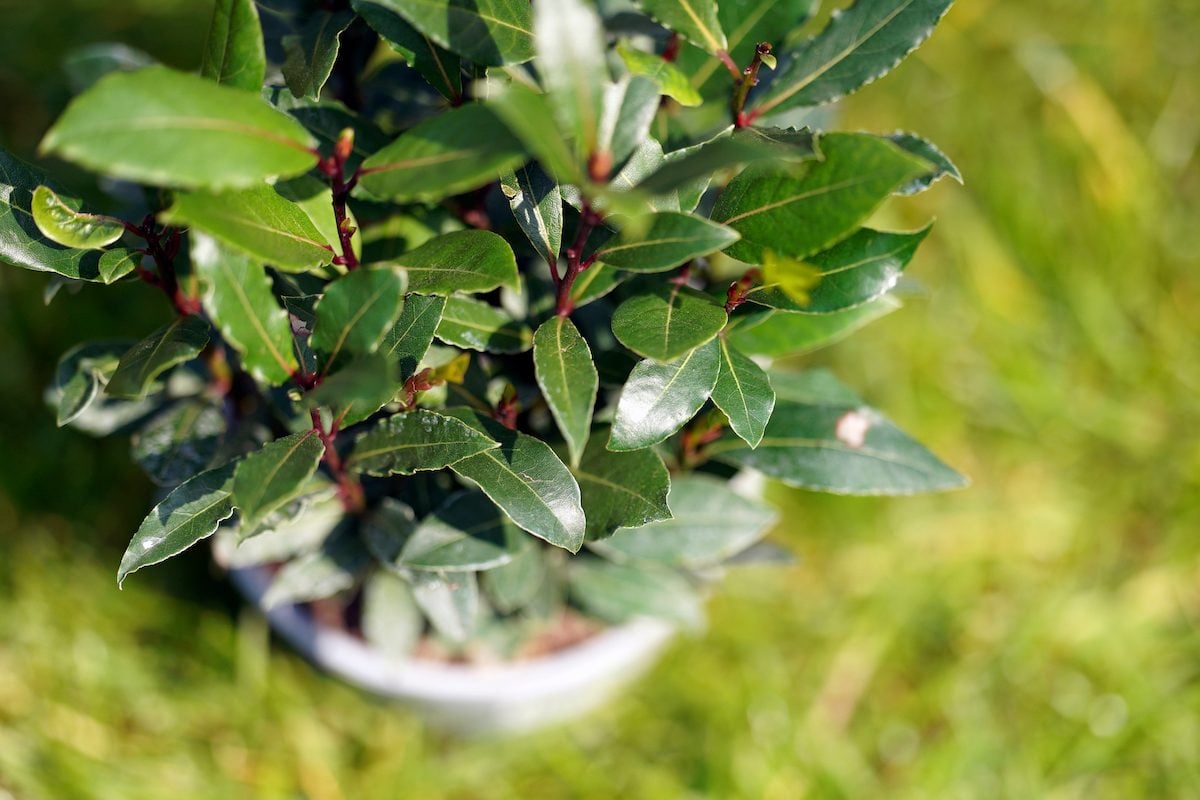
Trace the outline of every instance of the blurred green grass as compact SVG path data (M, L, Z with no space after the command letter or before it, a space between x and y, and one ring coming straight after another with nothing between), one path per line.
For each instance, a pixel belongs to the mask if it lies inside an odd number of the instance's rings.
M967 492L911 499L850 499L772 490L787 512L775 537L801 556L792 569L734 573L715 599L708 633L680 641L654 673L618 705L565 728L506 742L458 743L427 732L407 713L335 683L277 645L196 554L115 591L114 566L150 495L116 443L98 444L55 428L36 397L61 349L95 330L114 336L144 330L161 311L140 289L82 293L41 309L41 277L0 270L0 443L0 794L23 798L543 798L563 797L928 798L1176 798L1200 796L1200 403L1200 224L1199 6L1192 0L1128 3L1111 0L963 0L928 44L897 72L845 103L843 127L922 132L954 156L968 180L889 207L884 223L912 227L935 215L939 225L909 271L924 287L904 309L807 363L829 365L975 480ZM129 4L119 17L81 1L70 21L23 3L1 37L4 144L26 154L64 96L54 65L63 47L84 41L120 37L187 67L204 33L205 3Z

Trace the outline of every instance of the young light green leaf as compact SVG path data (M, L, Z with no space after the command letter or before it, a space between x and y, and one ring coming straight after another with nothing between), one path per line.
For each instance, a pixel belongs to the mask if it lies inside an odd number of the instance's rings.
M354 19L354 13L348 10L331 12L319 11L311 14L296 33L283 37L282 41L285 57L281 70L288 87L296 98L318 99L322 88L329 78L338 53L340 35Z
M817 36L784 53L785 64L763 95L754 101L754 110L759 114L830 102L853 92L887 73L928 37L954 0L857 0L849 8L833 17L825 29Z
M452 101L462 98L461 64L458 56L445 50L415 28L396 11L395 4L382 0L352 0L351 4L354 9L392 48L404 58L407 64L415 69L443 96Z
M775 357L781 357L811 352L839 341L858 329L900 307L902 303L890 295L883 295L870 302L842 311L826 314L803 314L767 312L752 324L740 325L728 333L730 344L745 353Z
M233 492L234 502L240 512L242 529L248 531L255 529L274 512L291 502L314 474L325 449L324 445L315 430L306 430L277 439L245 457L238 463L233 480Z
M407 271L409 291L420 294L448 295L456 292L475 293L491 291L503 285L518 291L520 280L513 251L504 238L490 231L478 230L465 230L448 233L431 239L415 249L400 256L392 265Z
M455 409L450 413L500 443L500 447L452 464L451 470L472 481L521 528L558 547L577 553L584 540L585 522L578 485L568 469L545 443L533 437L508 429L492 420L484 418L467 409Z
M194 231L191 236L191 264L204 286L203 302L206 311L220 331L225 341L240 353L243 367L256 379L271 385L283 384L299 367L293 352L293 338L287 312L280 307L272 291L270 279L259 262L241 253L223 247L210 237Z
M412 571L409 580L414 599L437 633L452 643L461 644L470 639L477 629L482 611L476 575L472 572L457 572L449 574L430 571Z
M419 471L442 469L459 461L500 446L487 435L456 418L421 409L382 418L374 428L359 436L346 463L348 469L373 475L412 474Z
M717 2L713 0L639 0L642 7L662 24L710 53L715 55L727 49L727 39L717 15Z
M928 189L932 184L944 177L949 177L962 185L963 179L957 167L941 149L931 142L915 134L904 132L896 132L886 137L906 151L923 159L934 166L933 170L912 180L898 189L896 193L902 195L913 195Z
M514 81L506 85L489 85L491 92L487 105L512 133L560 185L578 183L583 180L583 172L579 161L564 137L555 130L549 132L544 121L553 117L547 96L539 92L522 82Z
M261 91L266 69L266 60L262 32L256 5L252 0L216 0L208 35L202 55L200 75L218 83L254 92Z
M174 320L134 345L122 355L119 364L106 386L106 393L114 397L137 399L145 396L156 377L175 365L188 361L198 356L209 341L209 325L197 315Z
M197 542L213 534L221 523L229 518L234 512L231 489L236 465L231 463L220 468L198 474L181 484L153 508L134 535L122 559L117 576L119 586L128 575L144 567L154 565L182 552Z
M622 164L643 142L649 138L649 130L661 103L661 93L657 83L647 78L635 75L626 76L616 83L608 84L604 90L602 115L599 124L597 150L602 154L599 161L593 160L592 168Z
M614 564L595 557L572 561L568 575L571 596L588 612L608 622L616 624L640 617L660 618L692 629L699 628L703 623L702 602L696 589L678 572L653 565Z
M587 443L598 389L598 377L587 342L568 318L556 315L539 327L533 338L533 355L537 382L557 424L566 441L572 465L577 465Z
M621 269L636 272L658 272L675 268L691 260L726 248L739 238L739 234L732 229L695 215L673 212L661 212L652 215L640 225L627 228L600 248L596 254L598 260Z
M131 451L134 458L154 483L160 486L173 487L208 468L217 454L227 428L225 416L220 407L203 400L181 401L154 417L133 436Z
M930 165L885 140L865 134L834 133L820 138L823 160L782 167L767 163L752 165L731 182L719 198L711 217L737 230L743 238L727 250L734 258L758 264L768 248L783 255L800 258L830 247L854 231L894 190L928 171Z
M674 433L693 417L709 397L719 375L720 357L717 342L711 341L668 363L662 364L649 360L638 363L629 376L620 396L608 449L615 451L637 450L656 444Z
M56 368L54 386L54 395L57 408L57 424L60 428L70 423L86 410L97 397L101 388L117 367L121 355L129 349L131 342L120 341L116 342L94 342L84 343L70 349L60 359Z
M580 463L573 471L579 483L587 522L586 537L589 542L607 537L620 527L634 527L669 518L671 514L667 501L671 478L661 458L651 447L626 453L608 450L609 431L603 428L591 439Z
M730 489L726 481L699 474L675 476L666 501L672 512L672 517L641 526L624 528L594 546L595 550L614 560L650 561L688 569L703 569L719 565L759 541L778 520L778 513L767 504L742 497Z
M45 237L58 244L68 247L90 250L100 249L118 240L124 232L124 224L119 220L109 216L81 212L79 208L81 204L78 200L63 198L46 185L40 185L34 190L32 198L32 211L34 222Z
M725 337L718 337L721 360L720 372L712 393L712 401L728 418L731 429L752 448L757 447L762 438L776 401L776 397L766 372L751 359L729 345Z
M838 494L867 495L904 495L957 488L966 484L965 479L871 408L864 406L809 405L783 400L777 404L763 439L756 449L750 449L741 441L727 438L710 445L709 453L717 459L736 465L754 468L791 486Z
M452 496L438 509L422 520L404 543L393 562L396 566L418 570L434 570L449 572L488 570L509 563L523 548L526 534L518 528L481 492L462 492Z
M574 141L577 157L587 159L599 151L599 128L608 76L605 41L602 23L594 8L581 0L540 0L534 7L534 29L540 76L560 127Z
M288 177L305 172L316 164L315 142L299 123L246 91L216 84L204 78L156 66L129 73L113 72L74 100L46 135L39 149L103 174L152 185L218 190L249 187L273 177Z
M562 197L558 186L542 167L535 162L526 165L502 177L501 187L511 207L514 217L539 256L552 265L556 264L561 246L563 223Z
M379 352L400 366L400 378L406 379L413 374L428 350L440 320L446 299L438 296L407 295L400 316L380 345Z
M175 194L174 205L160 216L166 222L190 226L277 268L287 271L307 271L331 262L333 254L324 237L301 208L278 194L272 187L263 186L251 189L216 193L204 192L187 192Z
M403 303L404 281L399 272L386 268L360 268L341 277L329 284L315 308L315 322L309 342L312 348L325 356L325 369L337 363L339 359L351 354L360 355L374 352L394 325L401 312Z
M691 107L701 105L702 97L689 81L688 77L674 63L667 61L659 55L638 50L620 43L616 49L629 71L634 74L646 77L658 84L662 94L672 98L681 105Z
M524 148L486 105L470 104L442 113L403 133L389 145L364 161L361 167L360 187L374 197L396 201L417 200L434 200L473 189L493 181L526 159Z
M449 344L468 349L498 353L517 353L527 351L532 345L532 334L528 326L518 322L502 310L471 298L450 295L446 302L436 333L437 338Z
M618 307L612 318L612 330L617 339L627 347L640 355L661 362L667 362L680 356L712 339L726 325L727 317L725 310L704 293L676 285L662 285L632 296Z

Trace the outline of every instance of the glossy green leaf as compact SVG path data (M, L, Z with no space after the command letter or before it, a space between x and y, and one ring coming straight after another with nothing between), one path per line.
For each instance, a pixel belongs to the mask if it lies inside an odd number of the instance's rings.
M289 89L296 98L319 99L322 88L331 74L339 50L339 37L354 18L354 14L347 10L329 12L319 11L311 15L302 25L297 33L282 37L282 44L286 55L281 71Z
M120 341L116 342L91 342L81 344L65 352L58 362L55 373L54 396L57 409L57 425L61 427L71 423L90 406L119 363L120 356L130 348L130 342Z
M352 0L351 4L354 9L380 36L433 86L443 96L451 100L462 97L461 63L458 56L441 47L406 21L396 10L396 4L380 0Z
M191 236L191 264L204 286L203 301L205 309L227 343L239 352L243 367L256 379L271 385L282 384L299 368L293 352L293 338L287 312L280 307L273 293L269 276L257 261L239 252L221 246L212 238L194 232Z
M887 73L928 37L954 0L857 0L854 4L833 18L822 33L781 54L783 65L767 90L752 102L754 110L763 113L830 102L853 92Z
M577 183L583 180L583 172L579 161L563 136L548 134L546 120L554 118L547 96L520 82L514 81L507 85L489 85L488 107L560 185Z
M380 4L394 9L417 29L441 46L482 65L496 66L527 61L534 56L532 11L527 0L379 0Z
M175 224L190 226L277 268L288 271L307 271L331 262L333 254L324 237L301 208L278 194L273 188L264 186L252 189L214 193L204 192L177 193L172 207L161 215L163 220Z
M32 198L32 212L34 221L41 233L52 241L63 246L84 249L100 249L117 241L125 231L122 221L108 216L88 213L79 211L80 202L73 199L63 198L47 186L41 185L34 190Z
M374 427L357 437L353 450L347 460L347 469L374 475L409 474L421 471L442 469L464 459L498 447L497 443L486 434L453 417L422 409L382 418Z
M724 51L727 47L727 40L718 17L716 0L639 0L641 6L662 24L712 54Z
M446 503L419 523L394 559L395 565L416 570L436 570L448 572L488 570L510 562L516 554L522 551L526 534L518 528L481 492L463 492L450 497Z
M714 173L740 165L766 161L780 168L794 169L793 164L819 158L817 139L811 132L788 129L770 129L747 128L733 131L727 135L723 133L706 142L665 154L662 166L638 182L637 188L656 195L674 191L699 195L706 188ZM695 203L683 203L681 198L681 209L693 208Z
M456 292L477 293L491 291L503 285L518 291L520 280L513 251L504 238L490 231L478 230L465 230L448 233L431 239L415 249L400 256L392 264L407 271L409 291L420 294L448 295Z
M763 439L756 449L749 449L739 440L723 439L710 446L709 453L722 461L756 469L791 486L838 494L869 495L904 495L957 488L966 484L965 479L871 408L865 406L809 405L783 400L778 403Z
M600 261L624 270L639 272L657 272L672 269L694 259L723 249L734 243L740 237L736 231L698 216L674 212L661 212L651 216L640 225L629 227L598 250L596 254Z
M690 569L702 569L718 565L759 541L777 521L778 513L766 504L740 496L730 488L727 481L700 474L688 474L674 477L666 504L671 508L672 517L638 527L623 528L594 548L613 560L649 561Z
M712 401L728 418L731 429L752 448L759 445L777 399L766 372L751 359L732 347L723 336L717 340L720 351L720 372L712 393Z
M134 345L121 356L120 363L107 384L105 392L111 396L136 399L145 396L156 377L175 365L188 361L198 356L209 341L209 324L199 317L191 316L174 320Z
M911 233L890 233L863 228L829 250L809 256L805 261L819 273L819 281L807 290L808 302L801 304L777 287L766 285L751 290L747 296L748 301L774 308L816 314L832 313L859 306L884 294L894 288L917 248L927 235L931 225Z
M338 421L341 430L366 419L392 400L403 387L392 361L377 353L361 357L327 378L315 389L305 395L305 401L311 407L324 407L330 409L333 419Z
M417 200L435 200L474 189L493 181L525 160L525 149L486 105L469 104L440 114L403 133L389 145L363 161L359 186L371 195L396 201Z
M298 122L245 91L212 83L203 77L154 66L133 73L111 73L73 101L43 139L40 150L104 174L147 184L218 190L253 186L273 177L287 177L305 172L315 165L314 141Z
M545 443L531 436L514 431L465 409L456 409L451 413L500 443L500 447L451 464L451 470L472 481L520 527L556 546L576 553L584 542L585 522L578 485L568 469Z
M540 77L560 127L574 142L577 155L583 160L599 150L599 131L608 76L605 36L601 21L593 6L583 0L540 0L533 6L535 41ZM556 135L551 129L546 135Z
M136 462L158 486L173 487L208 468L217 454L227 427L224 413L220 407L204 400L192 400L178 403L152 419L133 436L131 451Z
M452 296L447 298L441 320L436 331L437 338L449 344L468 349L498 353L517 353L527 351L532 345L532 333L526 325L518 322L501 309L467 297Z
M383 571L376 571L364 583L362 597L362 615L361 624L363 636L372 648L386 656L403 659L418 645L424 626L424 621L407 582L396 575Z
M436 296L407 295L400 316L380 345L379 352L399 364L401 380L413 375L428 350L440 321L445 302L444 298Z
M288 562L277 572L262 599L263 607L269 610L284 605L311 601L331 597L354 587L371 564L370 555L350 524L343 524L333 531L318 550L304 554Z
M605 87L596 148L610 164L621 164L649 137L649 129L661 105L661 92L657 83L647 78L635 75L626 77Z
M933 166L932 170L914 179L897 190L898 195L913 195L928 189L932 184L944 177L949 177L962 185L963 179L957 167L942 150L930 141L911 133L897 132L886 137L906 151L923 159Z
M715 303L710 296L688 288L668 284L654 287L648 291L633 295L618 307L612 318L612 330L617 339L632 351L660 362L666 362L682 355L712 339L725 325L727 317L723 308Z
M577 309L606 295L629 278L630 274L601 263L594 263L581 273L571 287L570 296L573 304L573 308Z
M649 53L621 44L617 46L617 51L625 65L632 74L644 76L657 83L663 94L673 99L681 105L690 107L701 105L702 97L689 81L688 77L674 63L667 61L657 54Z
M262 32L256 5L252 0L216 0L208 35L202 55L200 74L220 84L255 92L260 91L265 77L266 61Z
M708 399L717 380L720 368L719 348L714 340L669 363L662 364L649 360L638 363L629 376L620 396L608 449L616 451L636 450L656 444L676 432L696 414Z
M598 389L598 376L587 341L568 318L556 315L539 327L533 338L533 356L537 383L566 442L572 464L577 464L587 443Z
M752 325L740 325L729 333L729 344L746 353L775 357L791 356L811 352L839 341L860 328L900 307L902 303L890 295L883 295L870 302L842 311L826 314L802 314L766 312L762 321Z
M501 187L511 207L514 217L539 256L552 265L556 264L561 246L563 223L562 197L558 186L537 162L526 165L504 176L501 181Z
M315 430L306 430L277 439L245 457L238 463L233 482L234 501L241 515L241 526L244 531L254 530L270 515L295 499L300 491L314 474L325 449Z
M196 475L180 485L155 506L139 527L122 558L117 577L119 586L128 575L144 567L154 565L182 552L197 542L212 535L221 523L233 514L232 486L235 464L228 465Z
M654 565L615 564L596 558L586 558L571 562L569 574L570 595L587 612L607 622L618 624L639 617L658 618L690 628L699 628L703 623L702 601L696 589L678 572Z
M404 280L398 272L388 268L360 268L341 277L329 284L315 308L315 322L309 342L312 348L323 355L326 369L345 356L368 354L374 352L394 325L401 312L404 299Z
M727 251L734 257L750 263L760 263L765 250L772 250L784 256L803 257L830 247L853 232L894 190L929 170L928 164L885 140L868 135L836 133L821 137L820 144L823 160L782 167L769 164L752 165L731 182L719 198L711 217L737 230L743 237Z
M669 518L671 514L667 501L671 478L661 458L651 447L626 453L607 450L609 431L603 428L591 439L579 465L573 469L581 490L583 507L586 515L586 538L590 541L605 538L621 527L634 527Z
M461 644L470 639L477 629L482 610L476 573L468 572L443 573L428 571L414 571L409 579L414 599L437 633L452 643Z

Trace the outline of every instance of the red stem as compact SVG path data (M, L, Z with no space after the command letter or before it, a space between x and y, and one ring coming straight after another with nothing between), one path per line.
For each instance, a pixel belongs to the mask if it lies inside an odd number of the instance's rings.
M555 266L551 265L551 273L557 288L556 305L556 313L560 316L566 317L573 311L574 305L570 295L574 283L579 274L591 266L595 259L594 255L587 259L583 259L582 255L588 239L595 227L602 223L603 217L591 207L587 200L583 200L581 211L581 218L574 242L566 251L567 265L565 273L560 277Z
M346 177L346 166L352 152L354 136L352 129L347 128L342 132L334 146L333 154L328 158L322 158L318 166L320 170L330 181L332 193L332 206L338 231L341 253L334 258L334 263L345 266L349 272L358 268L359 262L353 248L352 238L357 229L350 223L347 211L347 200L359 177L358 171Z
M361 513L365 507L365 498L361 483L348 472L336 448L337 421L326 431L321 415L320 409L315 408L309 413L313 428L324 446L323 461L333 475L338 485L338 494L346 513Z

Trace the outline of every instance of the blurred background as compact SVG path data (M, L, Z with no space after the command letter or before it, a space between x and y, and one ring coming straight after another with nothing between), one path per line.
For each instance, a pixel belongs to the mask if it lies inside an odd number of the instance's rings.
M1200 2L1186 0L959 0L933 38L897 71L843 104L841 128L920 131L954 157L967 179L888 206L881 224L912 228L935 216L939 224L908 270L925 288L900 311L799 365L830 365L875 404L974 480L968 491L913 499L837 498L772 488L785 514L773 538L799 555L791 568L733 573L713 601L708 632L679 640L659 667L621 702L572 726L514 740L462 743L429 733L412 716L325 678L269 637L262 620L242 607L199 550L115 588L115 566L151 499L151 487L129 463L126 444L57 429L39 396L60 353L84 337L138 335L165 318L160 299L142 286L80 292L43 307L44 275L0 268L0 796L15 798L811 798L1179 798L1200 796L1200 163ZM208 0L0 0L0 144L26 159L69 95L61 56L85 43L118 39L183 69L196 68L210 10Z

